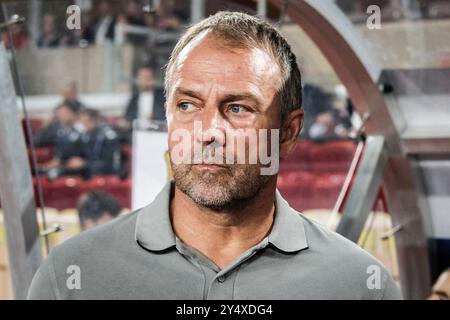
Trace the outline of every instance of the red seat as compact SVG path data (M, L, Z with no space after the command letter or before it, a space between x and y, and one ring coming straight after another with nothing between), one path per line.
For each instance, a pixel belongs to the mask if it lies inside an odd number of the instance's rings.
M108 182L103 190L112 195L120 203L122 207L127 208L131 208L131 180L130 178L123 180L117 177L109 177Z
M82 180L80 177L73 177L69 176L67 177L62 177L55 180L46 182L44 189L45 203L47 207L51 207L55 208L59 210L70 208L76 208L78 200L81 194L81 190Z
M41 147L35 149L37 163L39 164L43 164L53 159L53 148L51 147ZM30 165L32 164L31 157L31 150L32 149L28 148L28 155L30 163Z
M299 170L288 170L286 171L281 171L278 177L277 186L281 194L288 202L292 207L300 211L309 208L309 204L310 200L313 196L314 190L314 182L315 176L308 172Z
M33 185L35 200L35 205L38 207L42 206L41 205L38 192L37 185L37 177L35 176L32 177ZM42 176L40 176L40 182L42 189L44 192L45 195L45 188L46 190L48 187L49 181L46 177ZM44 204L45 202L45 196L44 197Z
M43 126L44 125L44 121L42 119L34 118L29 118L30 127L33 135L35 135ZM22 119L22 124L23 128L26 128L25 124L26 124L25 118Z
M81 186L82 192L88 192L90 191L103 189L107 183L107 177L109 176L95 176L90 179L83 182Z
M289 170L296 170L307 171L310 169L309 164L309 149L312 143L307 140L303 140L299 139L295 148L292 153L288 157L288 158L280 161L280 172L284 169Z
M32 136L34 137L43 126L44 122L42 119L34 118L29 118L29 120ZM28 136L26 128L26 123L25 118L22 118L21 122L25 138L27 144L29 144Z
M337 162L331 161L329 162L312 162L309 167L311 171L312 172L316 175L332 174L347 173L350 168L351 162L352 161L344 162Z
M325 174L318 176L315 182L315 202L316 208L333 209L336 202L338 198L340 192L344 184L346 176L346 173L335 173L333 174Z
M325 174L317 177L315 184L316 189L324 189L322 190L329 189L338 189L340 190L345 181L346 175L345 173L336 173L334 174Z
M323 143L315 143L310 148L309 159L310 163L309 164L310 170L317 174L321 175L323 174L342 173L347 172L350 167L352 161L357 147L353 141L346 140L344 141L335 141Z
M341 141L334 141L322 143L316 143L311 146L309 155L311 161L316 162L350 162L353 158L356 148L355 142L348 140L343 140Z
M89 180L83 182L81 188L80 188L82 193L98 190L98 191L102 191L107 193L114 197L121 205L123 207L127 208L131 208L131 179L122 180L116 176L96 176Z

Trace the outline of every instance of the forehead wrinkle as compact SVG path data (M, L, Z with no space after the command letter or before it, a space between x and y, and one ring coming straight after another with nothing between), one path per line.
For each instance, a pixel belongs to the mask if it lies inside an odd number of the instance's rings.
M205 91L205 86L210 93L213 85L219 88L219 94L232 94L235 89L240 92L244 91L248 91L257 96L263 103L266 100L272 100L272 94L268 95L275 83L276 85L273 89L275 95L278 90L281 73L279 66L271 54L260 48L225 48L224 45L213 45L219 40L209 38L205 39L198 36L195 45L191 45L189 49L183 48L184 56L181 60L177 59L177 62L174 67L172 80L176 80L172 87L180 86L197 91ZM228 54L239 55L239 59L233 62L224 54L225 50ZM210 50L219 52L215 54L212 60ZM230 83L236 83L236 86L230 86ZM243 90L243 82L247 88Z
M253 73L257 73L260 77L263 73L273 74L277 72L281 75L281 71L275 58L272 54L259 47L239 47L227 45L226 40L211 38L209 30L205 30L192 40L180 53L175 64L175 69L179 70L182 65L184 65L187 59L191 60L192 63L198 63L202 65L215 64L207 58L202 57L203 51L201 47L218 51L220 55L216 55L216 58L221 57L226 62L222 65L225 66L230 65L229 61L222 55L225 51L235 55L239 55L241 64L236 67L239 69L243 67L253 68ZM230 72L240 72L238 71L230 70Z
M217 99L221 100L229 96L236 95L235 94L252 96L259 102L262 106L266 100L260 89L260 86L248 81L241 81L237 84L235 81L227 80L224 82L232 82L236 86L230 86L224 83L219 82L215 80L211 81L205 81L202 79L199 81L188 79L181 78L174 84L174 92L176 92L178 88L189 90L194 92L204 100L206 96L207 97L214 91L216 94Z
M224 67L222 68L218 67L216 62L204 63L200 60L196 60L194 61L190 61L187 64L183 63L174 73L175 78L180 78L177 80L186 79L189 81L194 81L200 83L229 83L242 83L236 86L240 88L243 82L250 85L254 91L259 91L254 89L261 88L261 87L269 89L269 87L273 85L273 67L268 67L270 71L271 75L265 75L265 67L254 72L245 72L242 65L235 68ZM211 65L211 68L205 68L205 64L207 66Z
M189 58L189 63L195 66L198 65L203 67L209 65L215 68L205 71L211 73L223 72L239 74L241 75L243 70L247 69L247 73L259 77L265 76L269 77L276 74L280 75L281 73L277 64L272 57L260 48L244 49L237 49L232 51L228 50L229 53L239 56L239 63L231 63L229 59L225 56L223 56L223 51L219 51L219 54L214 57L218 60L222 60L224 63L218 68L216 61L204 57L202 51L198 52L201 48L196 48L199 50L194 50L184 61L178 64L178 70L184 66Z

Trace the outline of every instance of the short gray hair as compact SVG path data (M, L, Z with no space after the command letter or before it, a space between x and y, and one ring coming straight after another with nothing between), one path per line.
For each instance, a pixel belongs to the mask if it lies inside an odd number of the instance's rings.
M186 32L179 40L172 52L165 73L165 93L167 98L169 93L173 68L181 51L200 34L207 31L224 41L225 45L232 47L245 48L260 48L266 50L277 61L281 74L281 79L278 90L278 95L280 107L280 115L281 125L282 127L287 115L291 112L302 107L302 89L301 74L296 61L296 57L291 50L290 46L281 34L270 24L258 17L238 12L233 12L221 11L209 17L190 27Z

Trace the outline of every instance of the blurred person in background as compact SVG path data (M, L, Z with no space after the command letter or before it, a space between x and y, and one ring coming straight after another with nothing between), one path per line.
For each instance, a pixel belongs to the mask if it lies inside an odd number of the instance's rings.
M10 26L10 27L12 38L12 42L14 46L15 49L18 49L26 47L29 45L30 41L25 28L20 24L14 24ZM4 31L1 38L6 48L10 50L11 46L9 39L8 32Z
M156 12L156 18L157 28L167 31L175 31L179 30L182 26L182 22L183 18L178 10L176 10L176 2L172 0L162 1Z
M106 124L101 121L98 111L93 109L85 108L79 112L78 121L75 126L77 130L81 132L80 143L77 144L78 149L77 156L73 157L66 162L66 173L76 174L80 174L87 179L95 175L119 174L121 163L120 146L116 132Z
M139 1L134 0L128 2L125 4L123 12L118 14L117 19L115 34L115 44L131 43L135 46L141 46L145 44L149 35L145 33L135 32L127 32L127 30L133 27L141 28L139 31L143 30L148 31L148 29L141 29L146 27L146 21L142 7Z
M87 41L92 44L103 45L107 41L113 42L115 37L115 30L116 18L113 13L113 11L109 2L104 0L101 0L98 4L97 8L98 16L93 19L92 23L85 29L83 37Z
M145 21L144 14L142 8L142 6L139 1L135 0L130 0L132 1L128 1L125 5L125 14L128 24L132 25L141 26L145 26Z
M131 132L133 121L137 119L142 120L152 120L165 121L165 110L164 106L165 98L163 89L155 86L154 72L152 68L145 66L140 68L137 71L136 85L125 111L124 117L118 124L119 128L124 131L128 141L131 141Z
M352 125L349 118L347 113L343 110L334 109L329 111L323 112L316 116L315 122L314 122L309 129L309 138L316 142L322 142L350 138L352 130Z
M87 19L80 19L80 28L69 29L67 28L63 28L62 33L60 40L60 46L70 47L73 46L80 46L80 42L83 38L84 32L85 32ZM67 12L66 13L65 21L68 21L72 15L71 11Z
M74 127L77 120L77 113L69 106L63 103L56 108L54 112L54 117L50 123L39 131L34 140L35 147L40 147L49 146L54 147L54 156L52 160L41 166L40 170L44 173L48 174L50 178L56 178L61 167L64 167L66 161L78 154L78 145L80 142L81 134Z
M85 180L97 175L110 175L120 174L121 166L121 161L120 146L115 131L100 120L99 112L93 109L85 108L79 112L77 122L73 125L80 136L75 140L71 141L70 150L70 158L66 154L58 160L57 166L47 171L47 178L52 179L67 175L81 175Z
M79 101L78 94L77 84L73 81L72 81L65 84L62 90L62 94L64 101L63 103L67 105L72 108L74 112L78 112L83 108L83 104Z
M54 109L54 114L49 123L45 126L37 133L33 143L37 146L35 147L52 146L57 146L61 141L65 141L72 133L75 129L74 130L74 125L77 119L77 114L70 105L63 103Z
M315 120L309 129L309 136L311 140L318 142L333 140L339 137L338 136L335 131L336 127L332 111L327 111L321 113L317 115Z
M350 138L355 132L352 121L353 108L349 100L345 88L341 85L339 85L334 88L334 92L331 94L325 94L327 108L316 115L314 121L310 126L308 130L308 135L311 140L318 142Z
M303 107L305 111L305 115L304 126L301 132L301 137L307 139L311 138L309 134L310 128L314 124L317 117L320 113L326 112L331 110L331 97L317 85L306 83L303 88L303 96L304 98Z
M77 209L79 217L81 229L83 230L88 230L116 218L121 212L122 208L116 199L115 199L110 195L101 191L91 191L81 196L78 203Z
M335 123L335 127L334 131L338 139L341 138L347 138L351 136L354 130L352 125L351 116L353 112L352 106L346 96L336 95L332 100L332 110L333 118Z
M64 136L74 130L73 127L77 119L77 114L83 106L83 105L78 99L77 87L75 82L69 82L62 88L62 96L63 100L61 104L56 107L53 112L53 117L49 119L42 129L37 134L34 140L34 142L37 147L50 146L55 146L59 141L61 136Z
M51 14L45 14L43 17L43 22L42 33L37 42L37 46L43 48L58 47L60 43L60 36L61 36L56 24L56 19L55 15Z

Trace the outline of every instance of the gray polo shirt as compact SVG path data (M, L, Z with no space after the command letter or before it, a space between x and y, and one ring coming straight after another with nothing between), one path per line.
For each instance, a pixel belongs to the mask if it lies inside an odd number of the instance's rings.
M29 292L29 299L401 299L400 292L383 266L375 259L355 244L310 220L290 207L277 190L275 220L270 234L258 244L240 255L226 267L221 269L200 252L184 244L175 236L170 221L169 206L174 187L173 183L168 183L150 205L69 239L54 249L34 276Z

